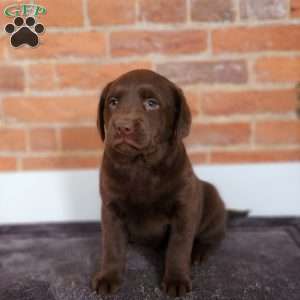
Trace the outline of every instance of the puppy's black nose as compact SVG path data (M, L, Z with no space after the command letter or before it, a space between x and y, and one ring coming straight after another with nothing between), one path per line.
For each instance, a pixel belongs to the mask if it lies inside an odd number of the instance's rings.
M118 134L126 136L132 134L134 130L134 122L130 120L119 120L115 122L115 127L118 133Z

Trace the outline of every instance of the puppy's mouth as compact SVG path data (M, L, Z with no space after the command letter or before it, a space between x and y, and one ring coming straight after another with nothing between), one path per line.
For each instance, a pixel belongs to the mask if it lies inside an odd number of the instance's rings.
M115 138L112 144L113 148L117 151L122 153L126 153L135 152L133 153L139 152L143 150L144 146L138 143L131 138L127 137L118 137L116 138Z
M114 141L113 146L116 147L124 145L126 145L136 149L137 150L143 149L142 148L142 146L130 138L124 137L119 137L121 138L116 138Z

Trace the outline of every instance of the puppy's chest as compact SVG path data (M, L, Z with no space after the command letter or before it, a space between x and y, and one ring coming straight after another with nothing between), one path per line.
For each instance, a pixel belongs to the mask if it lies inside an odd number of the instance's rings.
M130 237L137 240L160 239L164 237L168 227L177 208L176 200L168 194L156 194L156 199L149 199L147 194L145 194L139 198L139 195L129 193L126 197L122 197L115 201L113 205L114 208L119 217L123 220L124 224L128 231Z
M162 188L161 186L162 180L161 176L152 174L147 170L133 170L128 176L128 180L123 183L124 190L127 190L127 195L128 197L137 199L139 197L144 198L142 197L148 196L148 198L154 198L159 197L160 192Z
M139 193L137 191L125 193L114 199L112 203L113 206L119 216L124 219L129 219L136 222L141 223L150 219L150 220L166 218L171 218L175 211L177 206L175 197L169 193L154 193L150 191L148 193L146 192Z
M120 216L128 232L130 238L134 241L144 242L151 241L159 241L164 238L171 222L173 210L171 206L165 206L163 202L159 204L154 204L150 205L139 203L132 203L128 198L126 203L121 203L124 205L119 205L119 211L121 214Z
M178 208L177 193L180 188L180 184L174 184L171 178L167 178L161 174L156 174L148 170L142 169L142 170L135 168L127 176L118 177L114 177L114 183L111 187L113 191L114 196L111 200L111 204L116 213L123 221L131 237L135 237L139 240L146 238L163 238L171 221Z

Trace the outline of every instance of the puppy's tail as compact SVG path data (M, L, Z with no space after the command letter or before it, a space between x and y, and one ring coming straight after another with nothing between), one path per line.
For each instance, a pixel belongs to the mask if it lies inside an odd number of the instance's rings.
M250 212L249 210L238 210L228 209L226 210L227 216L227 220L229 221L241 218L245 218L248 217L248 216Z

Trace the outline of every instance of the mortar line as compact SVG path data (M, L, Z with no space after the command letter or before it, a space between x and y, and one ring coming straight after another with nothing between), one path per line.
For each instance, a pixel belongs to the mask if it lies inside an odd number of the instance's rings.
M192 7L191 0L187 0L185 1L186 5L186 24L191 25L192 23Z
M70 33L87 32L94 31L92 32L121 31L141 31L145 30L154 31L162 30L169 31L201 30L214 29L226 29L243 27L244 28L254 28L258 27L263 28L267 28L279 26L282 27L292 25L300 25L300 20L296 18L290 19L266 19L262 20L252 19L254 20L247 19L234 22L230 21L218 22L202 22L196 21L181 23L159 23L155 22L143 21L138 20L137 22L130 24L99 25L91 25L88 27L57 27L51 26L47 27L47 32L52 33Z
M206 51L199 53L180 53L175 55L171 55L159 53L151 53L144 55L117 56L111 57L104 56L102 57L88 57L88 55L80 57L69 57L47 58L43 58L21 59L17 58L10 62L10 65L18 65L16 66L32 64L46 64L53 63L65 65L72 64L88 64L105 65L122 63L127 64L135 62L146 62L150 60L154 61L156 63L167 63L196 61L199 62L221 62L225 60L235 61L240 60L244 60L248 58L258 59L259 58L267 58L271 56L276 58L278 57L293 58L300 59L300 50L295 50L287 51L274 49L276 50L262 50L254 51L213 53L213 57Z
M292 17L292 8L291 1L293 0L287 0L287 13L288 11L286 18L288 20L290 20Z
M234 22L241 22L241 18L240 7L240 0L234 0L234 4L236 13L236 21Z
M87 1L89 0L82 0L82 4L83 20L83 27L89 31L90 31L91 27L91 22L90 22L88 6L88 2Z

